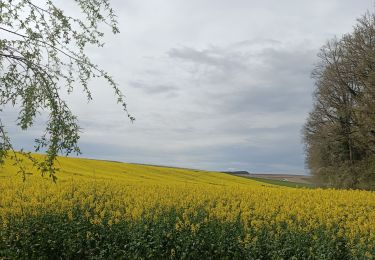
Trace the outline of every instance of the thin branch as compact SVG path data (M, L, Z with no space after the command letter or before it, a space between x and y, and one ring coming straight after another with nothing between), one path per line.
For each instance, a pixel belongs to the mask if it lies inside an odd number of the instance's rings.
M7 28L0 27L0 30L2 30L18 36L34 41L44 44L50 47L63 54L71 59L75 60L76 62L85 64L90 66L95 69L96 69L96 66L94 64L90 63L88 63L75 57L68 53L53 45L45 41L40 40L36 39L33 39L28 36L21 34L11 30L5 29ZM74 54L73 52L72 54Z

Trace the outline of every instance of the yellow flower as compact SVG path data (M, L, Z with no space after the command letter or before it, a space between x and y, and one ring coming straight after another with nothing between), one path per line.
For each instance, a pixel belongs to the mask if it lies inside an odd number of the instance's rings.
M67 215L69 220L72 221L73 219L73 212L72 211L68 211L68 215Z
M237 223L247 232L260 230L266 227L272 230L272 236L280 236L287 229L292 232L303 232L312 235L313 240L318 241L318 237L314 235L318 228L324 228L333 239L344 238L351 247L360 244L364 247L375 242L375 192L347 190L319 189L297 189L263 184L249 179L235 177L221 173L208 172L105 162L80 159L58 158L62 171L56 184L36 174L27 177L26 182L13 176L15 169L8 161L0 171L0 229L8 228L12 219L22 220L30 217L51 214L66 216L71 221L84 218L94 225L113 225L125 221L129 222L144 219L148 221L170 221L170 216L164 212L176 212L177 219L174 228L178 231L184 229L196 233L201 227L214 221ZM252 234L238 240L245 246L257 242L257 237ZM369 251L365 253L368 258L373 257ZM95 179L91 170L95 168ZM330 229L336 232L329 233ZM201 218L200 212L204 212Z

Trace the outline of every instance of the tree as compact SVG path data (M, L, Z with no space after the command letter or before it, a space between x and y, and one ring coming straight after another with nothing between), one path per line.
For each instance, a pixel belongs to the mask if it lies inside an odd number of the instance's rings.
M80 135L80 129L77 119L61 96L62 91L70 93L76 88L78 84L82 86L88 100L92 99L89 87L89 81L93 78L102 77L113 90L120 104L131 121L135 120L127 111L124 97L117 84L109 74L91 61L85 51L87 46L92 45L99 47L103 46L102 38L104 34L100 28L103 24L109 26L114 34L119 33L116 17L113 10L110 6L109 0L73 0L83 19L68 16L63 10L50 0L35 2L31 0L0 0L0 113L7 104L19 108L17 123L21 129L26 130L32 126L41 111L48 114L44 132L41 137L35 140L35 151L46 151L46 158L39 162L28 153L23 151L15 152L9 135L6 131L6 127L0 119L0 163L3 163L6 157L11 156L19 163L21 172L25 173L21 157L28 156L43 174L48 174L54 178L56 157L60 154L80 153L78 142Z
M316 101L313 112L311 113L305 128L305 139L308 145L308 163L313 172L325 175L327 170L329 171L330 167L335 168L343 162L353 163L353 138L352 133L353 111L353 97L346 83L347 82L345 70L341 58L342 49L339 42L334 39L326 44L321 50L319 54L321 61L313 72L313 76L316 81L316 90L314 96ZM329 176L330 182L333 176Z
M316 89L314 95L314 107L308 118L304 128L304 139L306 146L306 163L314 175L333 186L351 188L375 188L375 53L375 14L366 13L358 22L353 32L345 35L340 39L334 38L322 47L318 55L320 61L311 75L315 80Z
M363 147L367 150L369 154L375 153L375 15L368 12L358 20L358 24L354 28L353 33L343 36L343 45L347 52L345 59L347 64L351 67L351 73L355 87L356 85L358 103L356 109L356 114L359 133L359 139Z

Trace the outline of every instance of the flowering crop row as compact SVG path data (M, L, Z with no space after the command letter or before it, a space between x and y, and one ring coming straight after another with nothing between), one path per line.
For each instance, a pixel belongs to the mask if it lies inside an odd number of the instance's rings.
M120 257L131 258L156 257L199 258L203 256L217 258L289 258L294 256L298 258L371 258L375 253L375 193L366 191L319 189L297 189L268 185L247 179L219 173L118 163L110 162L60 158L61 171L56 184L36 174L27 177L25 182L13 174L14 168L8 163L0 173L0 257L23 257L30 258L42 256L72 258L82 257L97 258Z

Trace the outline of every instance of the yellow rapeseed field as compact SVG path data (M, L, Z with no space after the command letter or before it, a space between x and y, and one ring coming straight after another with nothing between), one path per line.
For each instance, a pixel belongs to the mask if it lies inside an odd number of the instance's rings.
M59 158L58 164L61 169L57 174L58 179L55 184L49 177L42 177L37 173L27 176L25 182L16 172L15 166L8 162L0 171L0 230L10 230L15 223L23 223L27 220L45 216L60 216L69 222L85 221L91 225L109 230L120 223L139 223L144 220L150 223L159 223L173 220L173 227L169 230L165 230L166 236L180 232L189 232L192 236L211 223L237 223L242 231L233 238L241 247L245 248L256 244L263 230L268 230L275 239L284 236L286 230L292 234L308 234L310 240L319 240L321 230L325 230L324 237L335 241L342 238L349 253L354 256L360 255L371 259L375 246L375 193L367 191L322 189L298 189L271 185L222 173L141 165L73 158ZM177 255L179 248L173 248L168 251L172 257ZM86 238L92 234L87 230ZM4 243L9 238L2 237ZM176 212L172 217L171 212Z

